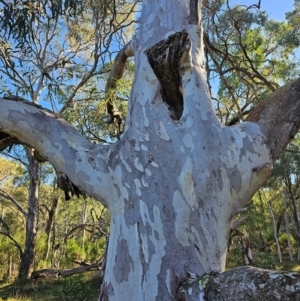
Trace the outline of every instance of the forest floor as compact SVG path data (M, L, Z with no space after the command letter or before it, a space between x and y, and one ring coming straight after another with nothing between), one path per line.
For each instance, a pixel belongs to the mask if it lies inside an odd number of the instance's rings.
M100 282L99 271L94 272L90 272L62 279L31 281L25 284L15 282L11 284L1 285L0 283L0 300L11 301L97 301L100 291Z
M74 276L62 279L32 281L25 284L15 283L4 285L0 283L0 300L11 301L97 301L100 291L100 283L99 272L88 272L84 274ZM277 269L289 271L300 272L300 262L285 262L277 266Z
M298 272L299 274L300 270L300 262L298 261L285 261L281 264L279 263L276 267L276 269L281 270L287 271Z

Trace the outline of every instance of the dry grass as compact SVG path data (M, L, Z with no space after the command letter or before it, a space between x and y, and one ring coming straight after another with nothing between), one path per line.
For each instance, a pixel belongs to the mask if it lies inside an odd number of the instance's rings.
M75 276L63 279L50 280L46 280L34 282L20 283L16 282L11 284L0 286L0 300L13 301L85 301L96 301L99 295L100 289L100 281L98 272L91 272L83 275Z

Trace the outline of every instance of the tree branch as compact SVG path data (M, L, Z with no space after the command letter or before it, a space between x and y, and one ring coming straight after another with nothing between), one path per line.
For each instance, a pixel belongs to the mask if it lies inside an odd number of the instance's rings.
M115 92L117 81L122 78L125 68L126 62L129 57L134 55L133 45L133 41L131 41L123 47L118 54L115 59L114 64L112 68L109 76L106 83L105 92L108 97L107 106L107 123L113 123L116 118L119 125L119 129L120 131L120 126L123 120L121 114L116 106L114 99L111 94L115 94Z
M1 217L0 218L0 224L2 224L6 230L6 232L2 231L0 231L0 235L1 234L9 238L13 243L13 245L15 245L19 251L20 255L20 259L22 257L23 253L22 249L20 245L13 237L10 233L10 229L9 227Z
M107 167L111 159L109 155L115 146L106 146L93 144L80 134L75 128L53 114L29 103L25 101L21 100L0 99L0 131L8 134L25 144L36 149L40 153L46 157L56 170L65 173L71 181L82 190L87 191L89 195L103 201L112 198L108 192L107 185L112 186ZM97 172L97 176L90 176L95 172ZM113 192L117 188L112 188Z
M94 263L92 264L78 267L70 269L60 269L62 270L56 269L45 269L34 271L31 275L31 279L36 280L40 278L45 278L47 279L63 277L68 277L77 274L83 273L88 271L99 270L101 269L101 263Z
M257 123L266 137L271 151L273 160L279 157L287 145L294 137L300 128L300 79L299 79L280 88L273 93L263 102L254 109L245 120Z
M17 208L23 215L25 218L27 215L27 213L25 211L17 201L12 197L4 191L1 188L0 191L0 197L2 197L8 200L14 204Z

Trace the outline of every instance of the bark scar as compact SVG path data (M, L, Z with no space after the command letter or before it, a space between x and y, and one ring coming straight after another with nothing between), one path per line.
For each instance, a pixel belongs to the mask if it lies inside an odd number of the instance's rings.
M181 77L180 75L182 60L181 60L184 55L184 63L186 63L186 52L190 50L191 44L188 34L184 29L184 31L171 35L165 40L161 41L150 48L146 53L150 64L161 85L161 95L163 100L167 105L169 109L171 118L178 121L181 118L183 110L183 101Z

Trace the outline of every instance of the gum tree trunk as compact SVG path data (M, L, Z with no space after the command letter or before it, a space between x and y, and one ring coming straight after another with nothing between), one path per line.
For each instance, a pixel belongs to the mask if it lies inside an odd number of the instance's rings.
M139 31L131 44L121 53L120 61L133 52L135 56L135 75L126 123L126 130L120 142L112 146L103 146L92 144L64 121L50 113L20 100L0 99L0 130L33 147L47 158L59 172L64 172L74 184L105 204L111 212L111 228L103 286L99 300L165 300L201 300L215 289L220 291L220 286L212 286L210 281L218 280L218 273L224 272L229 232L237 214L245 208L253 195L269 176L274 161L300 127L300 81L287 85L273 94L248 117L248 121L233 127L225 127L220 124L213 110L206 82L200 13L202 1L190 0L144 0ZM235 290L231 300L237 300L239 289L249 294L262 283L253 281L253 286L237 286L238 280L242 283L243 275L250 274L256 277L255 272L239 270L233 283ZM266 288L277 285L272 274ZM295 293L300 289L295 283L290 282ZM225 285L227 289L230 282L221 281ZM205 291L205 283L211 290Z
M199 300L200 288L192 285L187 294L188 282L205 273L224 271L229 231L234 217L248 202L253 194L266 179L272 167L272 159L264 136L257 125L248 122L231 128L224 128L217 119L213 111L206 83L202 37L202 30L194 16L198 11L190 11L191 1L144 1L143 12L141 18L141 27L135 41L136 73L127 122L128 127L120 147L113 157L121 163L114 168L113 179L117 188L116 198L110 209L112 216L110 240L108 248L107 268L105 272L103 289L99 300L121 300L125 293L133 300Z

